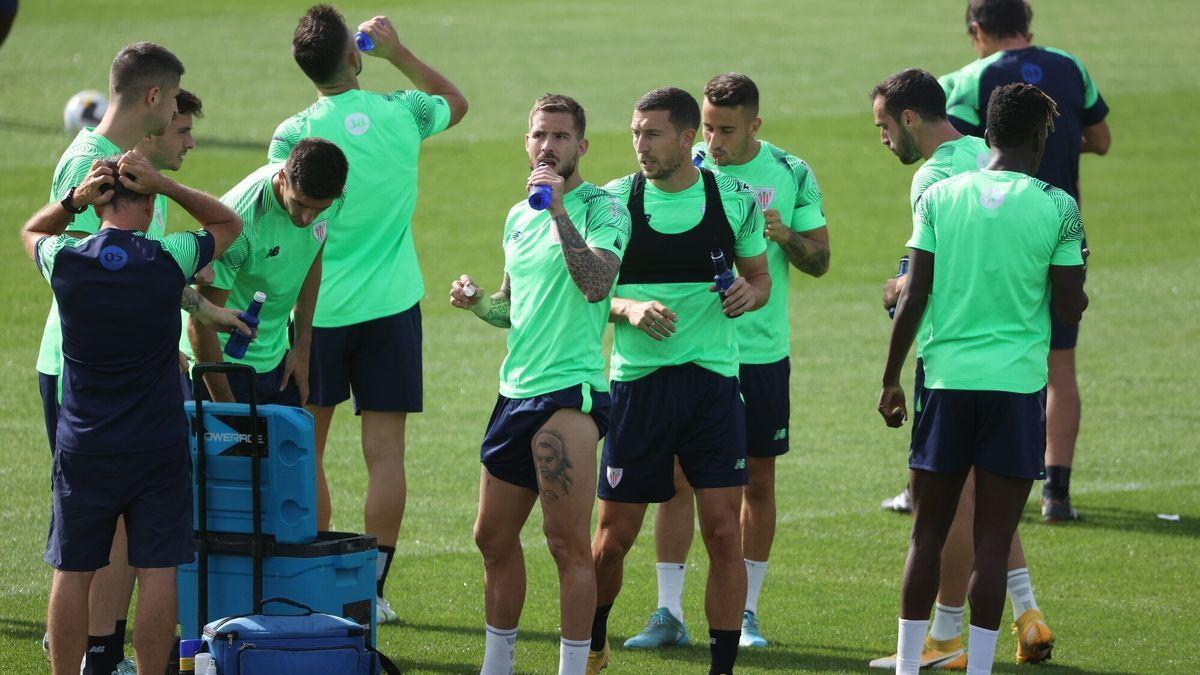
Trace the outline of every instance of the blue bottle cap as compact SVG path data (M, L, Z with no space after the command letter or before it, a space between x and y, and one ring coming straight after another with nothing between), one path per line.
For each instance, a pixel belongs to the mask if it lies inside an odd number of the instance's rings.
M373 40L365 33L360 31L355 34L355 42L358 49L362 52L372 51L374 47Z

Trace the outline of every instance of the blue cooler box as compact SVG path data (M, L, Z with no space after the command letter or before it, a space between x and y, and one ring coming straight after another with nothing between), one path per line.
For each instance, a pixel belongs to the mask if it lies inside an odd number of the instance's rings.
M311 542L316 538L316 463L312 416L303 408L275 405L258 405L259 433L266 434L261 466L262 532L268 539L273 536L276 542L301 544ZM249 405L237 403L209 403L204 403L208 518L207 529L211 532L250 533L252 529L252 512ZM194 529L198 529L198 482L193 482ZM195 403L185 402L190 428L194 429ZM189 439L192 462L196 466L197 441L194 432Z
M284 597L310 607L315 611L344 617L369 628L368 644L375 645L376 558L378 554L374 536L322 531L314 542L306 544L273 544L263 559L263 598ZM208 621L253 612L252 561L249 536L211 533L208 566ZM197 626L197 562L178 567L178 618L184 638L199 637L202 626ZM301 610L273 602L265 609L274 614L303 614Z

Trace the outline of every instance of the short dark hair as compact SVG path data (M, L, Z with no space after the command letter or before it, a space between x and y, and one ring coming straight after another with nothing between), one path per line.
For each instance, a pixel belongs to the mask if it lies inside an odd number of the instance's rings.
M1053 120L1058 114L1055 102L1041 90L1035 86L1023 83L1014 83L998 87L991 94L987 109L986 136L991 146L1001 148L1019 147L1031 142L1039 131L1046 129L1053 131Z
M1033 15L1032 7L1027 0L968 0L966 15L966 22L969 31L972 22L977 22L986 34L1000 38L1014 36L1022 36L1028 34Z
M874 87L870 93L870 101L882 97L885 111L894 119L899 120L901 113L905 110L913 110L925 121L936 121L946 119L946 94L936 78L928 72L917 68L909 68L889 76Z
M289 184L311 199L321 200L339 197L343 194L348 172L348 163L342 150L335 144L325 139L311 137L300 140L289 154L284 168Z
M342 66L349 39L349 31L342 15L336 8L327 4L318 4L310 8L301 18L294 32L292 50L294 59L305 74L315 83L323 83L331 81Z
M184 115L192 115L196 117L203 117L202 101L193 93L185 89L181 89L176 96L177 114Z
M113 191L112 199L105 205L111 207L119 207L127 203L134 204L141 202L144 206L145 202L154 199L155 195L148 195L135 192L124 185L119 179L120 174L119 163L122 155L113 155L100 160L112 173L114 180L110 185L103 187L104 192Z
M734 72L729 72L715 76L706 84L703 93L708 102L714 106L735 108L744 105L753 116L757 116L759 107L759 94L757 86L749 77L743 74Z
M586 114L582 106L574 99L566 95L547 93L536 100L530 112L530 122L535 113L539 112L558 113L567 113L573 117L573 126L579 138L583 138L586 130Z
M679 133L689 129L694 131L700 126L700 111L698 103L692 95L681 89L674 87L662 87L646 93L635 103L635 110L641 112L664 110L669 111L669 120Z
M180 60L171 52L160 45L150 42L137 42L125 46L115 57L110 68L110 85L116 94L139 94L146 89L153 86L165 87L177 85L185 69Z

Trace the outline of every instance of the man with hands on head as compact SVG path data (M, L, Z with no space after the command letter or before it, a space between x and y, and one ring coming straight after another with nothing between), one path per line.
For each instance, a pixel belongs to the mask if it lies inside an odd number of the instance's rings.
M587 664L596 587L589 543L591 515L595 497L596 444L607 430L610 404L602 348L612 289L631 232L626 205L581 177L578 163L587 150L585 111L573 98L549 93L534 102L525 143L531 172L526 187L548 186L552 194L548 208L538 211L522 200L509 211L502 238L506 266L500 291L488 297L467 274L451 284L451 304L471 311L490 325L508 329L508 352L500 369L500 391L481 446L480 502L474 538L483 556L486 616L486 647L482 674L505 675L512 672L517 629L525 594L526 580L520 534L535 502L541 500L547 544L558 566L561 616L560 675L583 675Z
M135 630L138 673L163 673L172 643L176 611L175 566L193 560L191 481L182 393L178 381L179 301L187 280L240 234L241 220L214 198L161 176L140 153L128 152L116 160L95 160L87 178L33 216L22 230L22 242L55 293L62 328L63 376L52 485L52 523L44 558L55 570L47 620L52 671L57 675L76 672L87 648L89 589L96 570L107 566L119 517L127 522L127 561L136 571L140 591ZM177 233L159 240L148 238L155 193L167 194L202 225L202 231ZM101 223L96 234L81 238L65 234L74 216L94 207Z
M733 318L766 305L772 284L767 267L762 213L752 191L738 179L693 166L690 153L700 122L700 107L689 93L669 86L645 94L635 105L631 128L640 171L611 182L604 188L628 203L632 228L609 318L615 323L612 368L613 425L603 448L599 487L599 522L592 548L597 580L597 606L593 624L589 672L596 673L608 663L607 618L621 586L624 559L637 537L648 503L668 501L673 495L675 457L697 497L702 535L710 560L706 599L713 673L731 673L738 649L747 578L742 556L739 516L743 486L747 484L745 422L738 384L738 349ZM712 256L718 252L735 264L739 274L722 298L715 291Z

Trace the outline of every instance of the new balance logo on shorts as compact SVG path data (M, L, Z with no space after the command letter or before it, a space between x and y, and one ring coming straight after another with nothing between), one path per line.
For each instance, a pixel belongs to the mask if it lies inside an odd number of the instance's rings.
M779 441L786 440L788 432L787 427L781 428L776 431L773 437L773 441Z
M623 475L623 468L607 467L606 474L608 483L610 484L610 487L615 488L619 483Z
M734 466L734 470L741 470L746 468L746 458L741 458L736 461Z

